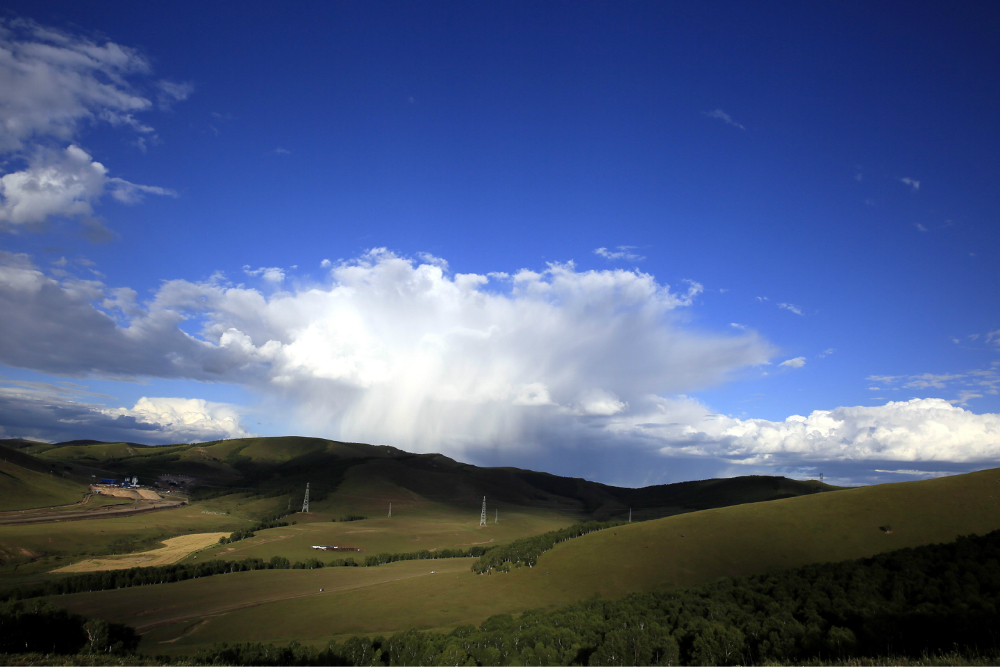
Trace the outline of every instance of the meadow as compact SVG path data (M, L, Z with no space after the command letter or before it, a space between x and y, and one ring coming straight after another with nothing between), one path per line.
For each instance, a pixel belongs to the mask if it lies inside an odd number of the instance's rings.
M794 566L868 556L903 547L950 541L963 534L984 533L1000 528L1000 469L938 479L847 490L696 512L622 526L561 543L541 556L536 567L482 577L471 573L471 559L398 562L374 568L333 568L238 573L173 584L59 596L52 601L70 610L114 621L131 621L145 631L140 649L152 653L192 653L220 641L304 642L318 644L356 634L390 633L411 628L443 630L479 622L496 613L516 613L532 608L550 609L597 594L614 599L633 592L665 590L716 581L724 577L778 571ZM257 534L264 539L286 529L277 527ZM476 531L485 538L496 528L492 525Z

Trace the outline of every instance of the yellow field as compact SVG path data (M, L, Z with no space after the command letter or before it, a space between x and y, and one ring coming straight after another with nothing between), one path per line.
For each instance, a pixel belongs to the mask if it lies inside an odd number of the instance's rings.
M60 573L75 573L157 566L173 564L194 552L217 543L220 537L228 536L228 533L220 532L216 533L203 533L181 536L164 540L165 547L120 557L99 558L84 560L52 571Z

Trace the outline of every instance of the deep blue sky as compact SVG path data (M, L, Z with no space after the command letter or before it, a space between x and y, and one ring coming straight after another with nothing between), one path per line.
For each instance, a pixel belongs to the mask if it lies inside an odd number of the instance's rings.
M281 267L296 289L329 280L320 260L351 260L378 246L419 263L420 252L446 259L450 274L545 270L547 262L575 262L576 270L638 270L681 293L688 279L704 286L691 305L674 312L683 330L712 337L755 331L770 345L770 366L735 364L725 381L697 382L660 396L683 394L720 414L780 421L794 414L920 398L942 398L978 415L1000 412L997 390L998 309L1000 179L1000 9L984 2L955 5L899 3L245 3L71 3L8 1L8 20L19 18L100 44L109 41L138 50L151 69L128 78L130 88L152 100L158 79L192 84L187 99L135 115L158 136L140 152L133 129L97 120L79 121L72 137L35 136L50 151L77 144L116 177L177 192L126 207L107 196L93 200L93 210L118 238L96 245L80 237L74 216L49 216L43 230L15 226L0 238L0 250L27 254L42 269L61 257L92 260L106 287L131 287L145 301L167 280L207 281L215 272L267 294L275 290L242 268ZM129 408L141 396L174 396L258 406L266 392L253 381L165 377L140 371L113 383L99 370L60 372L24 362L15 348L6 355L5 378L48 381L66 376L108 395L90 399L109 408ZM246 429L271 434L308 431L281 409L262 409ZM26 168L31 150L9 153L6 172ZM988 448L965 460L987 461L1000 442L987 432ZM606 259L593 251L621 247L634 258ZM197 336L201 320L188 320L181 328ZM777 366L802 356L804 365Z

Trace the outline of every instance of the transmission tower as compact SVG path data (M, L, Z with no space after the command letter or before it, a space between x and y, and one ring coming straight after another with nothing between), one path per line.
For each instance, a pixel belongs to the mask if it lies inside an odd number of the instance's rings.
M391 518L391 503L390 501L389 506L388 518Z
M307 485L304 499L302 509L301 511L304 513L309 513L309 482Z
M480 526L484 526L487 525L486 514L486 498L484 495L481 515Z
M498 511L495 507L495 523L498 523Z
M629 510L629 517L628 522L631 523L632 517L632 511L630 507Z

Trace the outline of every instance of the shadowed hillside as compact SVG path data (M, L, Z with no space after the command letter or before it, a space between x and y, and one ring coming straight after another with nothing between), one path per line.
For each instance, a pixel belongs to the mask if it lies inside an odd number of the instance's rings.
M803 482L779 477L756 476L688 482L631 489L514 468L484 468L461 463L440 454L412 454L392 447L330 441L318 438L282 437L241 439L182 445L149 446L120 442L73 441L51 445L23 441L22 450L37 455L41 460L86 466L120 476L129 475L152 480L164 474L189 476L197 480L194 498L240 492L264 496L286 496L299 503L306 481L311 484L311 500L319 506L349 478L354 495L343 498L360 513L374 508L380 512L387 502L431 502L465 507L476 506L485 495L493 504L555 510L601 520L627 517L631 508L634 520L662 517L697 510L811 494L836 488L814 481Z
M74 466L43 461L20 451L0 446L0 511L20 510L37 507L44 507L68 504L80 501L86 493L88 488L74 471Z

